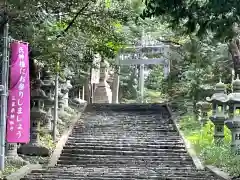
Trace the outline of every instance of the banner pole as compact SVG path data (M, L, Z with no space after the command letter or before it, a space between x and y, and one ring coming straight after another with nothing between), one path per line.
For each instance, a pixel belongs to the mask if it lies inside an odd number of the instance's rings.
M0 170L3 171L5 167L5 151L6 127L7 109L8 88L8 69L9 65L8 52L9 41L8 40L8 35L9 25L7 21L4 26L4 33L3 42L4 40L3 46L4 44L3 50L2 69L2 91L0 91L1 93L1 107L0 126ZM5 13L5 19L7 15Z

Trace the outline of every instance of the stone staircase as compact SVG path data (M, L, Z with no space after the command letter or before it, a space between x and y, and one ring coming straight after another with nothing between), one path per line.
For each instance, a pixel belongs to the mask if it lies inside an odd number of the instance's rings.
M20 180L55 180L59 179L66 180L82 179L97 180L138 180L142 179L159 180L175 179L192 180L218 180L212 173L205 171L200 171L195 168L192 160L186 151L183 142L178 133L173 123L170 119L170 115L167 106L159 104L145 105L108 105L94 104L88 106L83 116L85 121L84 128L80 122L74 127L73 131L63 149L57 165L53 168L35 170Z

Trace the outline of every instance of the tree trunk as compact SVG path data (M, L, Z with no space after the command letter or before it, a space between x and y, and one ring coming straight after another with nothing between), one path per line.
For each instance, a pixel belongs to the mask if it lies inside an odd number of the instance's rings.
M233 64L233 68L235 72L235 77L238 74L240 74L240 40L238 39L232 39L228 44L229 51L232 57Z

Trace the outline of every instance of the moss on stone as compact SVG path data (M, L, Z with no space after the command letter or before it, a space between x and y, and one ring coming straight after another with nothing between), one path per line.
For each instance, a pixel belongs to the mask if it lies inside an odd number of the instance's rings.
M20 163L9 160L6 160L5 168L3 172L0 173L0 178L3 178L11 174L12 173L16 172L16 171L25 165L27 164L25 163Z

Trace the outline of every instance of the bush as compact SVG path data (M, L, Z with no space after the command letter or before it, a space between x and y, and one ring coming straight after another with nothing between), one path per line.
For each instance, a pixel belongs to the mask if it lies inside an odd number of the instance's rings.
M52 138L51 134L45 134L47 133L43 134L40 134L40 141L42 145L50 149L51 151L54 150L55 146L55 144Z
M234 154L231 150L231 132L225 125L224 129L224 133L225 137L223 142L219 145L215 144L214 141L214 124L210 121L208 121L206 125L203 127L201 127L199 122L194 119L193 116L188 115L181 118L180 123L180 127L184 134L186 138L193 146L196 152L203 161L204 163L208 165L210 164L220 168L227 171L232 175L235 176L239 176L240 172L240 165L239 163L240 157Z
M75 112L75 110L68 106L66 106L65 108L64 106L64 111L65 111L69 114L74 114Z

